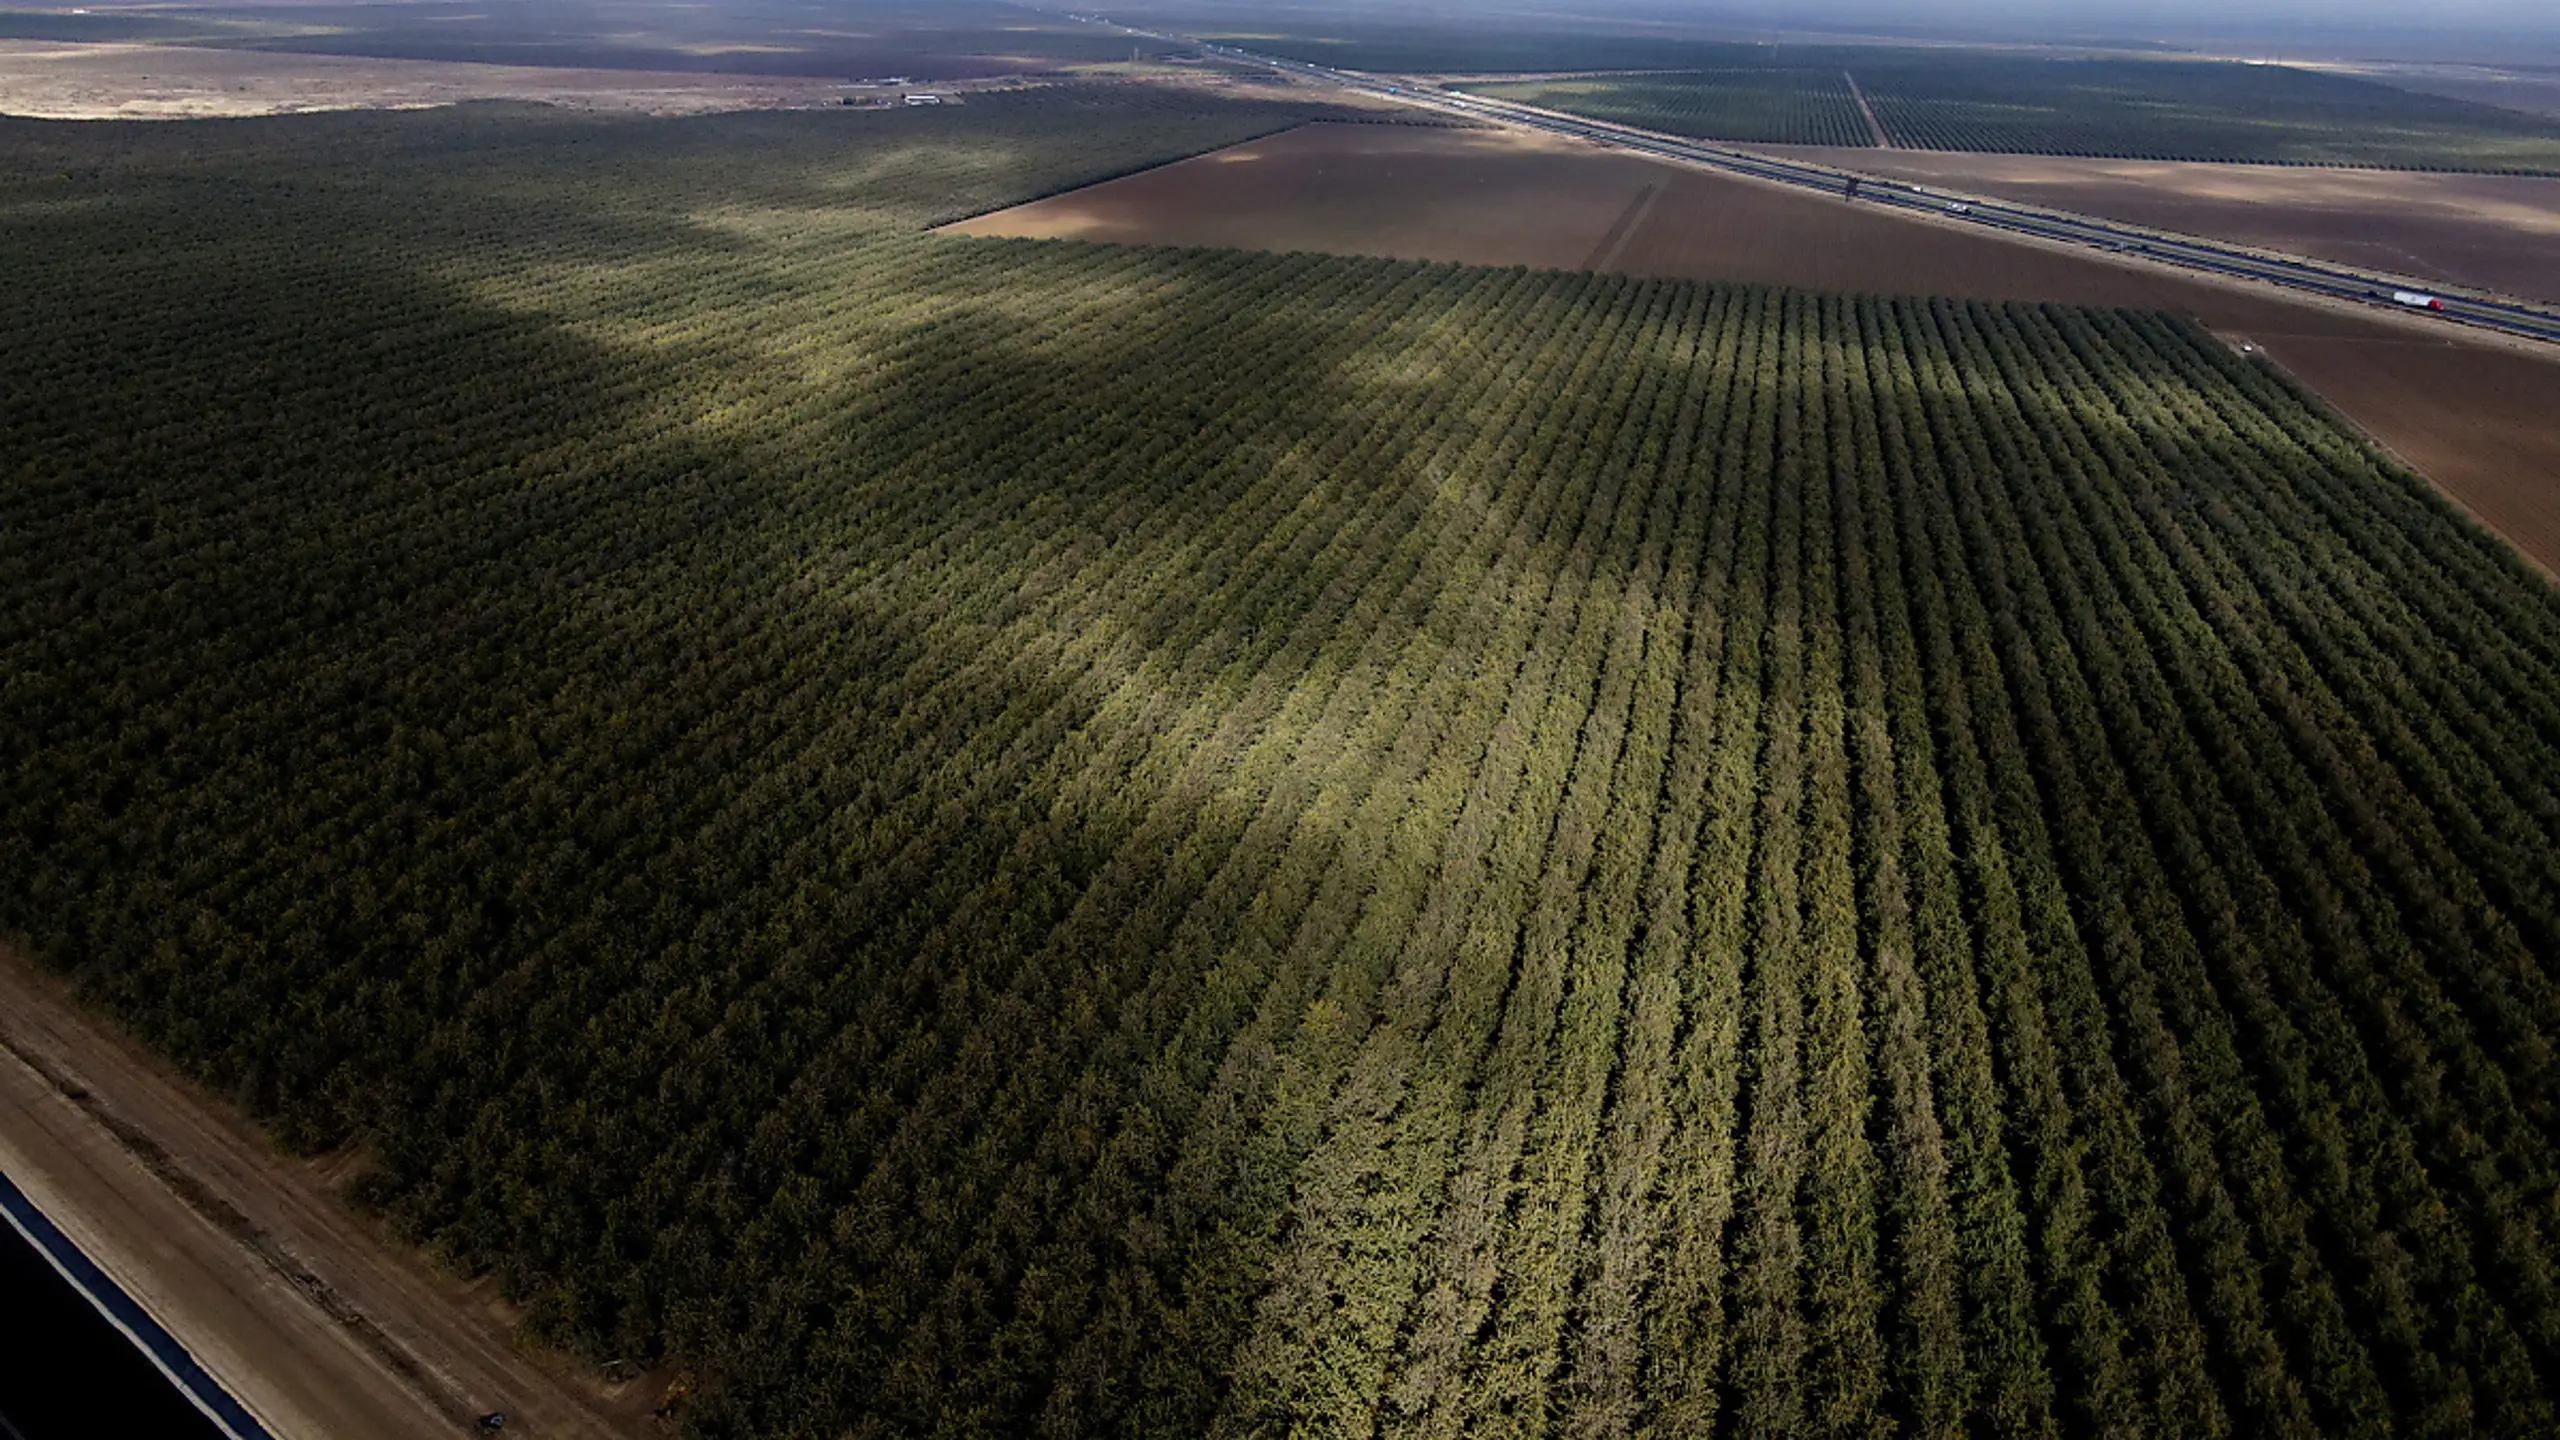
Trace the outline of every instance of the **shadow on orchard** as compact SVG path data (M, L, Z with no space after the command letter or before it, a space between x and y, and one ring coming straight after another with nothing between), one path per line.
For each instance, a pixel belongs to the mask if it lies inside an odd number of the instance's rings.
M378 115L136 133L13 128L2 140L37 160L0 191L0 224L44 313L0 329L7 611L0 613L0 754L17 778L0 804L0 925L301 1150L362 1145L377 1166L363 1193L418 1237L533 1304L536 1330L603 1360L754 1334L759 1292L724 1277L806 1268L759 1219L808 1184L841 1203L907 1107L995 1009L1025 1014L1064 921L1145 821L1153 781L1078 790L1063 757L1130 754L1164 707L1288 642L1344 559L1258 576L1253 483L1298 466L1301 490L1327 485L1321 442L1377 401L1341 369L1357 344L1324 309L1238 318L1212 293L1238 262L1195 254L1129 264L1028 246L1023 264L1086 287L1091 324L1038 331L932 260L942 241L899 241L897 282L947 287L931 331L883 329L861 384L816 381L721 333L670 345L601 338L583 314L493 298L486 279L566 243L584 260L760 263L755 243L644 205L566 216L585 196L556 145L466 211L436 205L526 143L499 111L449 114L425 141ZM670 396L775 394L769 422L669 423ZM292 153L317 128L358 157L314 173ZM1220 417L1276 395L1286 421L1228 436ZM543 118L552 142L617 128ZM1246 576L1231 609L1186 599ZM1270 283L1322 266L1251 259Z

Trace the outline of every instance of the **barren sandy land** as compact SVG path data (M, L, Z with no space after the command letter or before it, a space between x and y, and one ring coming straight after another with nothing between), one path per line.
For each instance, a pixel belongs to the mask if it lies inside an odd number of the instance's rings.
M2560 299L2560 179L2319 168L1780 146L1751 147L1864 173L2082 213L2148 227L2336 261L2434 284L2447 284L2547 301Z
M2254 341L2347 416L2547 567L2560 569L2560 350L2466 332L2439 320L2293 296L2265 285L2212 280L2140 260L2119 261L2073 247L2007 238L1968 225L1657 162L1552 136L1320 124L962 223L955 233L1294 250L1579 269L1613 253L1622 272L1885 294L1924 294L2168 310Z
M589 1386L519 1349L505 1316L483 1289L436 1276L362 1223L329 1192L323 1167L278 1155L248 1122L173 1077L162 1064L70 1003L59 984L0 950L0 1168L283 1440L401 1440L463 1433L482 1412L508 1411L513 1434L601 1439L649 1434L659 1383Z
M0 41L0 113L54 119L198 118L358 108L410 108L485 99L536 101L574 108L671 115L836 104L849 88L840 83L800 77L566 69L241 51L176 46Z

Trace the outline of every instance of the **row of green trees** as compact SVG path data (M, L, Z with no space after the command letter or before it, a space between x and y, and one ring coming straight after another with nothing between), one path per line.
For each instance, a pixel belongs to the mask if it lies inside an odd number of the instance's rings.
M1900 148L2161 160L2352 166L2534 174L2560 173L2560 122L2511 110L2400 89L2357 77L2276 66L2157 59L2065 60L1997 53L1787 47L1704 69L1675 69L1662 57L1620 60L1613 75L1471 84L1469 89L1625 124L1699 137L1745 142L1868 146L1875 140L1857 98L1862 92L1886 141ZM1522 63L1516 69L1554 69L1554 64ZM1420 70L1468 67L1414 64Z
M362 1202L525 1305L529 1329L594 1361L677 1362L708 1380L686 1421L700 1435L2537 1434L2553 1425L2556 958L2560 944L2560 608L2543 580L2272 377L2165 317L1809 295L1580 274L930 237L929 223L1278 124L1290 111L1138 91L1050 91L935 111L641 122L484 110L104 131L13 127L0 218L26 297L0 317L0 926L298 1147L363 1146Z
M1469 91L1666 132L1745 142L1865 147L1876 142L1844 69L1752 68L1469 84Z

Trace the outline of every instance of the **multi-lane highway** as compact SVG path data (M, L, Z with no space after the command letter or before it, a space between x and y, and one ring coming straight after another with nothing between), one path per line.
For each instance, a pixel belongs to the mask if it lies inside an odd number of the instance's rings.
M1627 150L1695 163L1875 204L1931 213L1953 220L2270 284L2317 295L2401 309L2413 308L2393 298L2411 288L2409 280L2065 213L1862 176L1844 170L1769 157L1729 147L1360 72L1342 70L1159 32L1114 25L1125 33L1192 46L1223 59L1257 65L1416 105L1602 142ZM2543 341L2560 342L2560 308L2521 304L2478 295L2431 289L2424 293L2436 303L2423 314Z

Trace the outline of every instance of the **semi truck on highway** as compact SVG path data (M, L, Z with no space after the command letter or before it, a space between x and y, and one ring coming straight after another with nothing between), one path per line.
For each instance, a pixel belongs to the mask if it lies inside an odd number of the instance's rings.
M2444 307L2443 301L2437 297L2418 292L2402 290L2393 292L2391 298L2397 303L2414 308L2436 311L2442 311Z

